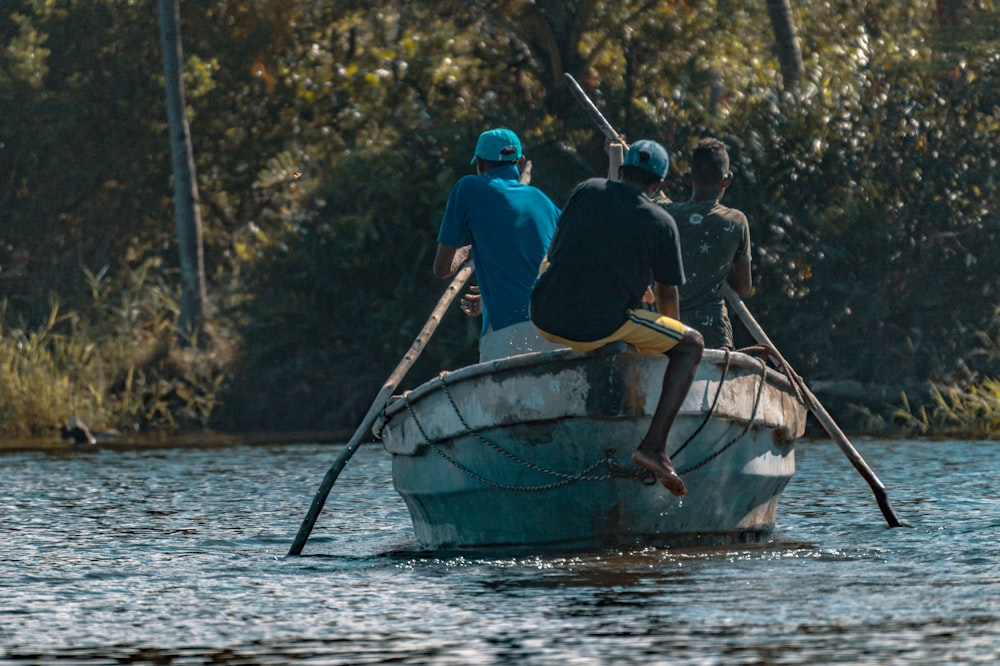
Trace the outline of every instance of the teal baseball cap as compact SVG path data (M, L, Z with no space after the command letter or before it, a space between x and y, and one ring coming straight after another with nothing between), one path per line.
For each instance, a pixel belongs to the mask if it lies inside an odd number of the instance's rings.
M522 157L521 143L518 137L513 131L508 129L499 128L486 131L479 136L475 150L475 154L470 163L474 164L477 158L495 162L515 162Z
M650 172L662 179L667 175L669 167L669 158L667 150L660 144L650 140L639 140L631 145L623 161L623 166L632 166L641 168Z

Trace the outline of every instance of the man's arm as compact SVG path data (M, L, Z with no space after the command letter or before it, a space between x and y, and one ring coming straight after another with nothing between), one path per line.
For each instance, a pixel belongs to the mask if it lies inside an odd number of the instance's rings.
M657 310L660 314L679 321L679 291L677 285L666 285L658 282L654 282L654 293Z
M733 263L726 280L729 284L739 296L744 297L750 293L752 287L751 266L750 262L743 262L739 263Z
M443 279L450 277L467 261L470 253L471 246L468 245L456 248L457 247L441 244L439 242L433 266L433 271L436 277Z

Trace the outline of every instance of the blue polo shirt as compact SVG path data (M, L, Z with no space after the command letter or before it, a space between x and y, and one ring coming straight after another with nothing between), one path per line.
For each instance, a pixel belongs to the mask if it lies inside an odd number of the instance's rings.
M470 175L461 178L451 191L438 236L438 243L458 248L471 236L472 254L483 303L483 333L491 326L496 330L529 320L529 305L531 290L555 230L560 210L540 189L519 183L519 172L514 164L506 164L481 175Z

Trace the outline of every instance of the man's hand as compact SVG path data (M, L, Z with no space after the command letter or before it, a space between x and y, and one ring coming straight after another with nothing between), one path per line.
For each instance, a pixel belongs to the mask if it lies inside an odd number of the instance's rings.
M456 273L469 258L471 251L471 244L457 248L439 243L436 254L433 267L433 271L436 276L441 279L445 279Z
M469 292L464 295L461 301L460 306L462 312L468 316L473 317L481 316L482 312L482 304L478 286L470 286Z
M627 146L623 136L617 140L605 139L605 150L609 157L608 179L617 182L621 180L620 167L622 166L625 152L627 152Z
M518 162L519 176L519 182L523 185L528 185L531 183L532 173L532 162L523 158Z

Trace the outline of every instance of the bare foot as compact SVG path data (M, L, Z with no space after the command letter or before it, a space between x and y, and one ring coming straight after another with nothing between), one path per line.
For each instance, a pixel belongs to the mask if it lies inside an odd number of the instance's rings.
M650 453L638 447L632 454L633 463L655 473L659 478L661 483L675 496L686 496L686 488L680 477L675 471L668 457L661 453Z

